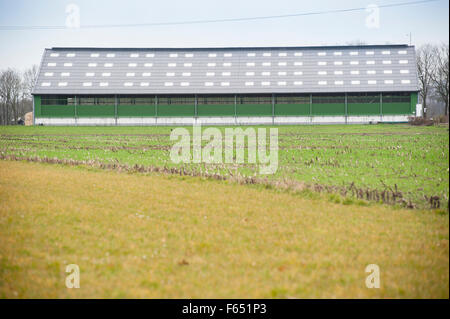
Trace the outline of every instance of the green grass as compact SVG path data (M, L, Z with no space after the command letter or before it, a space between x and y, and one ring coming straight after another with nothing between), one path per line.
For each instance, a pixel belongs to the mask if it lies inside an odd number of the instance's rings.
M394 209L388 206L374 205L369 206L345 205L324 200L314 192L310 197L258 186L253 187L195 177L160 174L130 174L96 169L14 161L0 161L0 298L393 298L449 298L449 216L447 211ZM65 267L69 264L79 264L81 289L66 289L65 284ZM365 285L367 264L376 264L380 267L381 289L368 289Z
M383 190L387 187L394 189L396 184L406 201L411 201L419 208L429 207L425 197L438 196L443 207L448 207L449 185L449 136L447 127L414 127L406 125L334 125L330 126L279 126L279 167L277 173L266 178L275 181L291 181L341 187L345 188L354 182L355 188ZM173 143L169 139L171 127L0 127L0 153L4 155L32 156L80 160L93 160L101 162L162 167L181 167L182 164L173 164L169 156L170 148ZM188 164L183 166L188 170L215 172L228 177L230 171L245 176L253 176L258 174L258 166L253 164L236 165Z

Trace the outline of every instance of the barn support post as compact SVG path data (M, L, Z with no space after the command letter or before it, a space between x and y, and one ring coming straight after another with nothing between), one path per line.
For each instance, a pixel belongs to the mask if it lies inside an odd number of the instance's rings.
M155 105L155 125L159 124L158 123L158 95L155 95L155 103L154 101Z
M78 100L78 96L75 95L74 98L74 114L75 124L77 127L78 123L78 114L77 110Z
M345 93L345 124L348 124L348 95L349 94Z
M275 109L275 94L272 94L272 125L274 125Z
M383 122L383 96L381 91L380 94L380 122Z
M235 125L237 125L237 96L235 93L234 98L234 115Z
M118 100L117 95L118 94L114 95L115 105L114 111L115 115L115 124L117 127L118 122L117 117L118 111L117 113Z

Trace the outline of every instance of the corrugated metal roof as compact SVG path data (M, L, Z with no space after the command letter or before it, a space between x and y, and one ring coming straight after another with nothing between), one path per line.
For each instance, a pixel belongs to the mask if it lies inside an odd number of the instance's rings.
M185 94L238 93L285 93L411 91L418 91L418 86L414 47L405 45L374 45L370 46L284 47L218 48L54 48L45 50L33 94Z

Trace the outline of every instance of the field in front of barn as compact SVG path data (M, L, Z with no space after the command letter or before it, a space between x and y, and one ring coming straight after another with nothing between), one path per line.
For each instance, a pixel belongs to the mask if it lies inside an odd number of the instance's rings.
M449 225L448 204L449 182L449 139L447 127L413 127L406 125L341 126L279 126L279 166L274 176L259 176L256 164L173 164L170 159L170 127L0 127L0 298L121 298L272 298L449 298ZM80 267L81 289L66 289L65 284L65 266L76 263ZM381 289L367 289L365 266L377 263L381 273Z

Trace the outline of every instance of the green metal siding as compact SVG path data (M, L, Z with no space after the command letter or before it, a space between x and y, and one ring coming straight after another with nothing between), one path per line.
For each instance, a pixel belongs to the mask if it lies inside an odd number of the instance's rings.
M380 103L348 103L347 109L348 111L348 115L379 115L381 110L380 109Z
M237 104L236 109L237 116L272 116L272 104Z
M118 117L152 117L156 116L156 108L154 104L150 105L118 105L117 108L117 113Z
M345 103L338 103L318 104L314 104L313 102L312 107L312 115L317 115L321 116L328 115L345 115Z
M218 105L203 105L199 104L198 106L197 104L197 112L199 117L204 116L234 116L235 114L234 104Z
M416 105L418 102L418 92L412 92L411 95L411 110L410 108L411 114L415 114L416 109Z
M309 116L310 114L310 105L309 103L307 104L275 104L275 111L274 109L275 116Z
M41 96L37 95L35 96L34 97L34 116L37 117L41 116Z
M174 105L176 104L164 105L158 104L158 109L157 116L164 117L172 117L170 116L179 117L194 117L195 115L195 105Z
M115 115L115 106L113 105L77 105L77 117L114 117Z
M66 117L73 118L75 115L75 109L74 105L41 105L40 115L43 117Z

